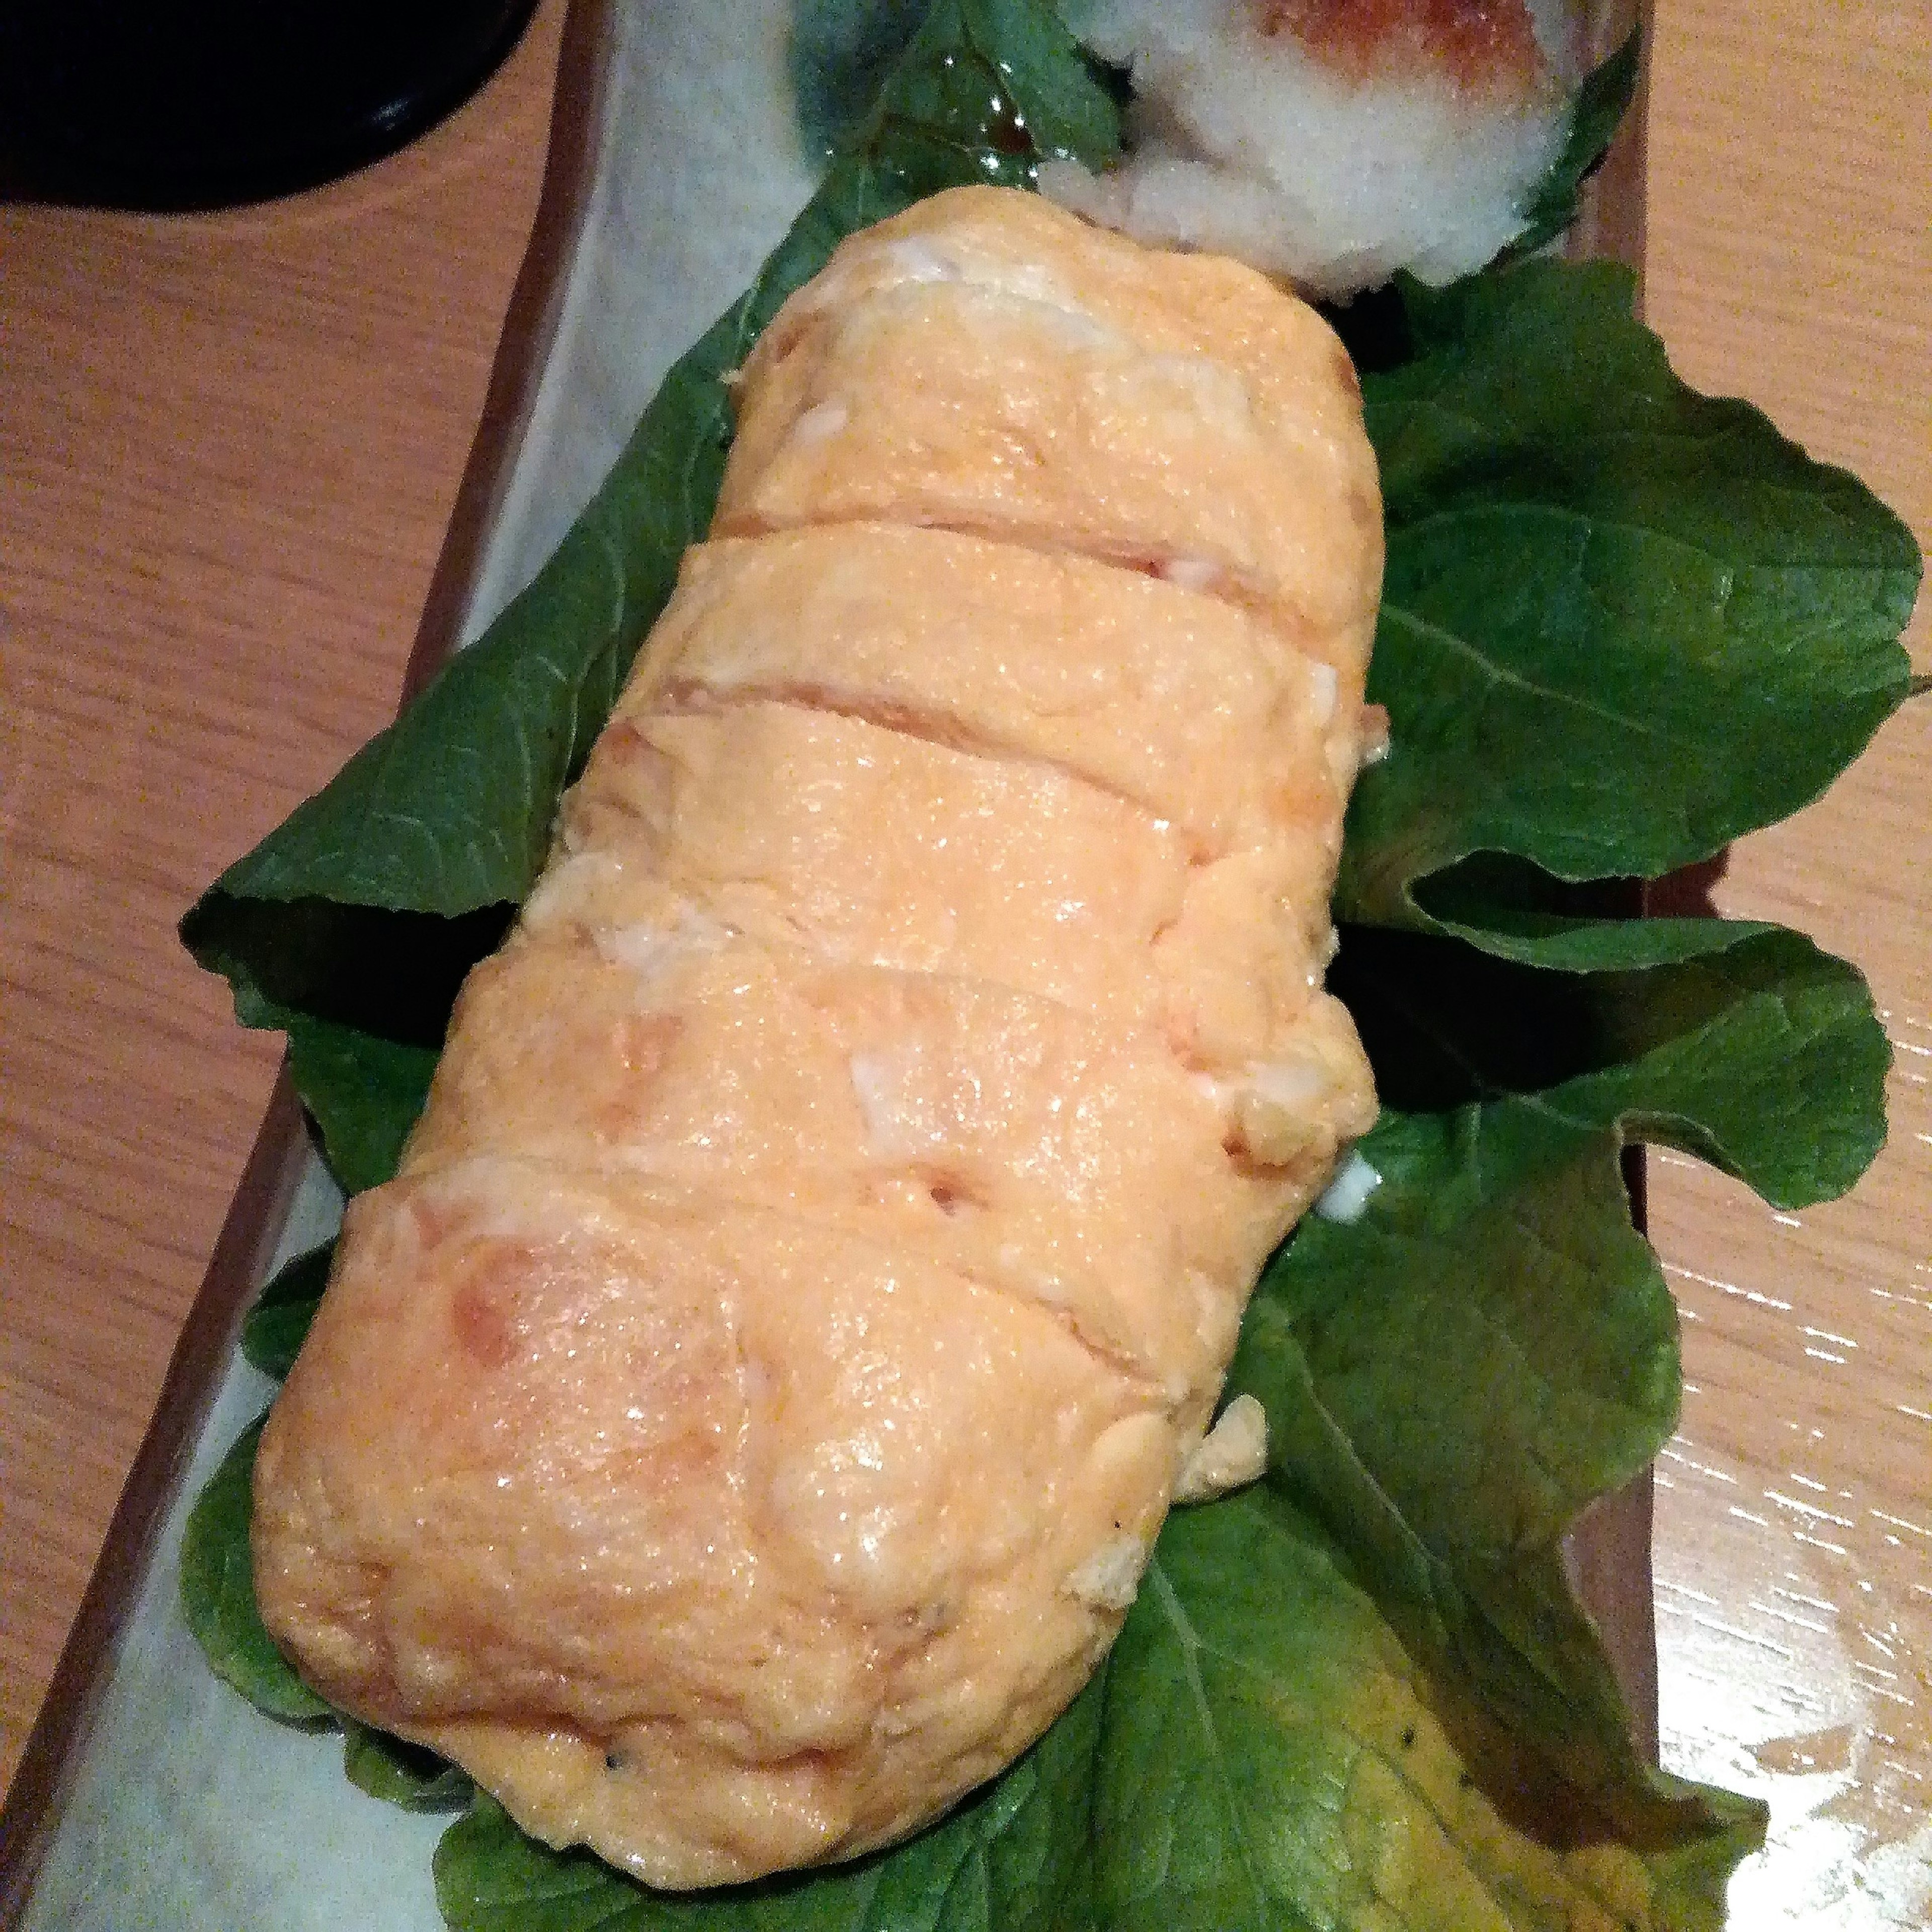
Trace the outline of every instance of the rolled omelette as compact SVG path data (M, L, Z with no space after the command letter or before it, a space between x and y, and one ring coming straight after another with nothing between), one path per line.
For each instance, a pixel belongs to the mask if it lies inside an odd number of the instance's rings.
M1382 565L1378 489L1349 362L1314 312L1238 264L1144 250L1024 194L980 188L944 194L849 240L774 320L737 383L738 428L710 539L697 548L559 820L549 864L503 948L471 974L398 1178L350 1203L328 1293L260 1442L252 1532L262 1617L304 1676L337 1707L452 1758L549 1844L583 1844L657 1887L698 1888L856 1854L909 1834L1016 1757L1077 1694L1120 1627L1177 1484L1203 1443L1256 1273L1375 1114L1370 1072L1346 1012L1322 989L1343 808L1363 748L1363 686Z

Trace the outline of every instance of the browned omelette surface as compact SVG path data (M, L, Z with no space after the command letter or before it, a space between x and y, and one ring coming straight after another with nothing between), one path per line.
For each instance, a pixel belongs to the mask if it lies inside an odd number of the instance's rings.
M542 1838L586 1844L656 1885L699 1886L855 1852L910 1832L1016 1756L1072 1698L1118 1630L1182 1466L1209 1422L1256 1272L1374 1114L1367 1069L1346 1012L1321 990L1342 809L1361 751L1361 691L1381 566L1379 500L1352 371L1313 312L1231 262L1148 253L1027 196L987 188L945 194L850 241L780 314L750 361L712 541L698 548L561 818L550 864L504 950L472 974L399 1178L351 1203L331 1288L261 1443L254 1536L257 1593L269 1628L332 1702L460 1762Z

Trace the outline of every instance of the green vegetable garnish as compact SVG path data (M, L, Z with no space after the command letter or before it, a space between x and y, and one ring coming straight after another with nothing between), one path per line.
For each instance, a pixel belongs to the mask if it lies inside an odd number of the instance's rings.
M254 1457L265 1418L258 1418L236 1442L203 1489L185 1525L181 1561L183 1604L189 1626L215 1672L270 1716L290 1721L314 1722L331 1718L332 1708L302 1682L282 1656L261 1622L254 1593L248 1535Z
M1440 293L1404 286L1412 358L1364 380L1366 421L1381 468L1388 552L1370 692L1391 712L1393 754L1358 783L1336 903L1339 917L1454 932L1486 948L1540 963L1593 968L1674 956L1686 935L1638 926L1582 932L1561 917L1527 929L1542 893L1524 868L1468 867L1472 854L1508 854L1567 881L1662 875L1809 802L1852 760L1908 691L1910 662L1898 638L1911 612L1920 566L1910 533L1852 477L1812 462L1748 404L1698 397L1672 376L1658 340L1631 317L1632 278L1618 266L1537 262L1477 276Z

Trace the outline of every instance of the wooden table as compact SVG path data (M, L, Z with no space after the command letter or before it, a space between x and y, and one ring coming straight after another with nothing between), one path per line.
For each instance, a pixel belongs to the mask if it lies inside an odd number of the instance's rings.
M201 886L327 776L392 712L537 202L562 7L548 0L523 46L482 96L406 153L348 182L260 212L168 220L13 209L0 212L0 1778L10 1775L148 1415L272 1082L278 1045L231 1025L225 992L178 950L173 922ZM1666 1741L1695 1768L1765 1790L1778 1806L1780 1909L1868 1880L1853 1903L1787 1921L1846 1928L1922 1922L1882 1900L1932 1810L1932 704L1901 716L1827 802L1738 849L1718 895L1725 910L1786 919L1865 968L1898 1048L1892 1147L1848 1202L1796 1218L1772 1215L1727 1182L1672 1160L1654 1171L1653 1220L1688 1319L1684 1432L1664 1466L1658 1544ZM1754 398L1817 452L1853 466L1926 533L1932 522L1928 100L1932 45L1924 8L1778 1L1746 15L1711 0L1664 0L1653 73L1648 311L1690 380Z
M1892 720L1861 764L1820 805L1736 848L1716 898L1722 910L1796 925L1866 971L1894 1048L1889 1146L1847 1199L1798 1216L1776 1214L1712 1172L1673 1156L1652 1156L1652 1226L1684 1314L1686 1396L1680 1434L1660 1466L1656 1556L1664 1732L1678 1763L1771 1800L1775 1856L1732 1904L1739 1926L1862 1928L1932 1924L1932 1905L1903 1902L1918 1887L1932 1894L1932 704L1922 700ZM1682 374L1700 387L1748 394L1816 454L1855 469L1928 539L1932 516L1932 16L1924 5L1742 8L1661 5L1652 103L1647 308ZM1922 597L1907 640L1925 668L1928 600Z

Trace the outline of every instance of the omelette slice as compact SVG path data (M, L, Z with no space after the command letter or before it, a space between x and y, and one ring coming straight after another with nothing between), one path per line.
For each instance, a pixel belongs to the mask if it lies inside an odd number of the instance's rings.
M808 526L757 539L719 539L693 548L617 715L632 716L672 704L792 697L805 704L903 728L958 748L1052 765L1180 826L1196 855L1211 857L1278 836L1305 837L1332 866L1338 802L1352 783L1360 757L1360 710L1340 700L1339 675L1230 603L1180 590L1154 573L1116 568L1080 555L920 527L866 523Z
M550 862L502 951L472 974L398 1178L351 1203L329 1291L261 1441L252 1535L263 1618L309 1681L344 1711L448 1754L550 1844L583 1844L657 1886L697 1888L855 1854L912 1832L1023 1750L1096 1667L1130 1604L1163 1515L1209 1426L1256 1274L1374 1116L1368 1069L1346 1011L1322 989L1342 811L1363 746L1362 691L1381 561L1374 470L1346 358L1312 312L1234 264L1154 255L1023 196L988 189L947 194L848 242L782 311L748 363L713 540L698 548L559 821Z
M727 536L869 517L968 531L1145 568L1258 610L1310 656L1334 664L1359 698L1380 588L1381 513L1373 454L1361 430L1360 388L1345 350L1318 315L1241 264L1210 255L1159 254L1079 223L1039 197L964 200L940 195L854 237L772 322L743 370L741 423L712 530Z

